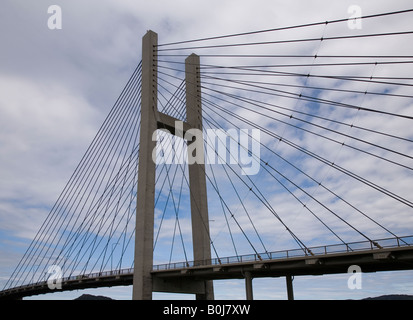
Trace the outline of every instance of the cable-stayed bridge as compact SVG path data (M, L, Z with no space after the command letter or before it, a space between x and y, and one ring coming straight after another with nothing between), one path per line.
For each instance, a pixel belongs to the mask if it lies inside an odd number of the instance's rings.
M67 290L133 284L134 299L150 299L153 291L195 293L199 299L214 299L213 279L245 278L247 298L252 298L252 279L258 277L286 277L289 298L293 297L292 276L346 273L349 267L356 265L364 272L413 269L413 203L411 192L413 178L412 77L413 56L409 47L401 53L399 43L410 43L413 32L392 22L412 17L413 10L363 16L363 29L356 30L348 28L348 19L314 23L168 43L158 43L158 35L150 30L142 40L142 58L110 112L33 240L0 293L2 298L16 298L59 290ZM377 25L387 25L386 30L377 30Z

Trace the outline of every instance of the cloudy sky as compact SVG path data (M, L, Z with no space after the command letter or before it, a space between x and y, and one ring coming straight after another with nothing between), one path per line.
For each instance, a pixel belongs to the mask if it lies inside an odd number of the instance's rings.
M4 284L38 230L141 58L141 39L148 29L157 32L161 43L261 30L351 17L349 6L358 5L364 15L410 9L409 1L240 1L108 1L39 1L3 0L0 11L0 89L0 287ZM204 69L205 97L212 104L204 108L210 117L226 130L232 126L210 110L214 103L274 131L279 135L337 163L411 202L412 170L357 152L356 147L411 167L411 159L397 157L371 145L380 143L403 154L413 154L412 144L346 127L343 132L372 143L367 146L359 141L345 140L354 148L347 148L256 113L231 105L228 98L221 95L209 98L218 89L228 94L235 94L234 84L212 77L226 77L210 67ZM353 203L359 209L370 214L399 236L410 235L413 225L412 210L392 199L364 186L309 157L263 134L261 141L336 192ZM363 275L363 289L350 291L347 287L347 275L315 277L297 277L294 281L296 299L354 299L385 294L413 294L412 272L387 272ZM342 42L311 42L278 47L260 46L258 54L357 55L412 55L412 36L403 36ZM261 170L252 180L259 184L272 203L278 203L277 211L308 246L337 243L338 239L317 224L309 213L265 172ZM243 90L243 98L259 99L265 103L275 103L299 111L306 105L315 114L413 140L413 128L408 120L338 108L323 109L319 106L286 97L259 96ZM283 162L276 162L273 154L261 149L262 158L271 158L287 176L308 189L308 194L304 194L290 184L290 189L303 203L314 204L313 209L348 240L363 240L328 215L310 199L309 194L338 211L371 237L391 237L359 215L353 215L350 209ZM352 30L346 23L295 30L289 32L226 40L212 44L315 38L359 34L410 31L411 14L374 21L363 21L362 29ZM320 98L412 116L411 99L376 95L349 95L343 91L304 91L299 88L281 87L296 94L312 94ZM289 85L302 85L405 95L412 95L408 87L383 86L373 82L352 82L348 84L321 78L308 81L292 78L282 82ZM291 249L292 241L280 224L269 224L268 212L257 210L253 219L269 251ZM412 70L411 64L353 66L346 70L343 66L332 67L329 74L383 77L409 77ZM286 298L284 279L255 279L254 296L260 299ZM224 256L232 255L223 215L212 214L211 237L222 244L217 250ZM243 281L220 281L215 284L216 298L244 298ZM250 66L276 64L281 61L215 59L201 58L205 66ZM200 54L250 54L258 51L241 48L226 52L225 48L171 51L164 54L189 54L194 51ZM330 61L309 59L305 60L282 60L283 64L292 63L309 64L305 69L283 69L279 71L321 74L326 70L311 65ZM49 30L49 5L59 5L62 10L62 30ZM131 298L131 287L93 290L86 292L126 299ZM222 193L234 211L240 210L234 192L224 187ZM259 202L240 187L247 209L254 211ZM238 229L234 237L240 241L240 253L251 252ZM248 232L255 233L246 216L240 214L239 221ZM175 221L173 215L164 224L165 234L172 234ZM336 140L337 135L312 126L312 131ZM53 298L74 298L81 292L57 293ZM258 86L270 80L261 74L253 79ZM213 210L220 200L210 188ZM236 78L226 75L230 80L251 81L251 76ZM225 173L218 167L217 174L219 180L225 181ZM160 298L181 298L176 295L153 294ZM258 239L254 239L258 251L263 251ZM301 128L310 129L304 124L290 121ZM182 58L163 57L178 63ZM330 123L330 130L343 128ZM178 69L169 75L180 76ZM164 80L172 81L172 77L163 76ZM165 62L161 67L175 66Z

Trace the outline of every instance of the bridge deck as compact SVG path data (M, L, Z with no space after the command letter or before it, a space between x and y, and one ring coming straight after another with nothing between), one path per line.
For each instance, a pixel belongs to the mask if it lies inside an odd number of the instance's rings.
M181 279L186 280L199 280L240 279L244 278L245 272L250 272L253 278L262 277L278 277L292 275L316 275L346 273L351 265L358 265L363 272L406 270L413 269L413 236L401 238L387 239L368 242L358 242L341 245L314 247L304 250L289 250L260 254L212 259L208 261L197 261L157 265L153 267L152 276L164 281ZM131 285L133 281L133 268L102 272L85 275L62 278L62 290L67 291L80 289ZM48 286L46 280L38 283L30 284L0 291L0 299L13 299L54 292ZM393 245L383 245L388 241Z

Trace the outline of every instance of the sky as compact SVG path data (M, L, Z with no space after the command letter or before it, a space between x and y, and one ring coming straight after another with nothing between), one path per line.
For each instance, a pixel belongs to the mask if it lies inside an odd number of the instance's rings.
M407 0L383 1L215 1L93 1L37 1L3 0L0 6L0 89L0 288L5 283L44 220L141 58L141 39L148 29L158 33L160 43L164 43L345 18L350 17L349 6L358 5L363 15L408 9L412 6ZM293 141L320 155L325 156L411 201L412 173L407 170L332 143L257 114L223 102L218 96L210 100ZM369 212L398 235L411 235L413 225L412 212L393 200L359 184L312 159L262 133L261 141L295 163L362 210ZM363 289L350 290L347 286L348 274L339 275L298 277L294 279L295 299L357 299L385 294L413 294L413 272L407 271L363 274ZM314 218L302 208L298 209L296 200L285 196L285 191L262 170L252 178L273 203L278 203L279 214L309 246L337 243L337 239L314 222ZM413 41L406 35L407 42L395 37L341 42L313 42L278 46L275 53L296 54L411 54ZM405 119L388 119L378 115L337 108L323 109L315 103L307 103L313 112L324 117L338 117L343 121L413 139L412 125ZM354 34L389 32L410 30L411 15L388 19L381 23L363 21L362 28L357 30L335 25L292 31L276 35L276 40ZM301 91L296 87L294 93L312 94L322 98L369 107L386 106L383 110L412 115L410 100L379 96L350 95L335 91ZM369 222L343 208L342 203L300 175L284 162L278 161L277 166L324 203L339 211L355 225L373 237L389 237ZM256 210L254 221L269 251L291 249L292 242L282 226L269 223L268 212ZM401 77L411 75L410 64L395 67L384 65L345 68L339 65L332 70L337 74L348 74ZM258 299L286 299L285 279L254 279L254 297ZM58 293L48 296L38 296L31 299L72 299L84 292L109 296L116 299L131 299L131 286ZM211 214L211 237L221 244L217 249L223 256L232 255L223 214ZM241 280L215 281L215 294L217 299L244 299L244 284ZM405 154L413 154L413 147L407 143L393 144L391 139L348 128L344 132L378 144L383 143ZM346 86L337 80L333 86L340 89L409 94L409 88L384 88L374 83L352 82ZM347 240L363 240L325 214L321 207L313 203L313 209L338 229ZM62 29L51 30L48 26L50 5L58 5L62 10ZM247 61L206 58L201 63L213 65L256 65L263 61L251 59ZM234 88L222 88L229 83L205 77L205 98L219 87L229 94L237 92ZM242 211L231 188L223 188L222 193L236 213ZM304 102L278 96L276 103L299 111ZM239 187L248 209L252 211L258 207L258 200ZM229 41L274 41L274 34L263 34L256 37L241 38ZM293 62L310 64L305 72L322 75L322 68L310 67L316 62L311 58ZM192 299L192 295L154 294L155 299ZM210 186L211 199L210 212L219 212L219 198ZM387 156L385 152L352 140L349 145ZM175 220L173 213L164 223L165 237L172 234ZM234 236L241 244L239 250L243 253L251 252L239 229ZM246 216L240 214L239 222L253 237L254 231ZM309 79L305 84L318 87L332 84L325 79ZM225 129L232 127L206 107L206 111ZM304 203L311 203L311 199L290 185L292 191ZM214 50L198 50L200 54L226 53L225 47ZM274 54L275 48L263 46L259 54ZM183 219L184 236L189 237L189 219ZM312 127L313 131L337 138L336 134ZM225 173L219 167L216 172L219 181L225 181ZM274 97L263 94L262 102L273 103ZM262 159L274 157L268 151L261 149ZM254 78L257 83L269 80L261 75ZM241 48L235 53L250 53L249 48ZM262 252L259 242L255 237L256 250ZM162 257L167 251L161 249L155 256ZM292 78L288 84L304 84ZM243 92L245 98L255 98L252 94ZM410 159L404 159L405 166L411 166ZM338 129L339 125L331 125L330 129ZM192 49L178 52L189 54ZM309 127L290 121L298 126ZM162 211L157 211L157 220Z

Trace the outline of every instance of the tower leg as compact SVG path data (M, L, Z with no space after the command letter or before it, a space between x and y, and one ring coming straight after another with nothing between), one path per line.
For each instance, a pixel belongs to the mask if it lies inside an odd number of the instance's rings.
M139 155L138 181L136 217L135 242L133 287L133 300L147 300L152 299L152 278L151 273L153 266L153 252L154 208L155 186L155 175L156 165L152 158L152 152L156 146L156 141L152 141L152 136L157 128L157 123L155 117L155 113L157 110L157 65L156 56L154 48L157 43L157 34L149 30L143 38L142 45L142 80L140 144Z
M206 184L204 160L204 144L197 141L201 147L196 148L196 156L190 153L190 148L188 148L188 157L196 157L197 162L188 164L189 170L189 182L191 202L191 210L192 232L194 260L203 261L211 259L211 252L209 230L209 225ZM199 56L192 54L186 60L186 102L187 122L194 128L202 131L202 111L199 67L200 61ZM201 299L214 300L213 281L205 281L205 295L196 294L196 298ZM195 141L188 142L189 145Z

